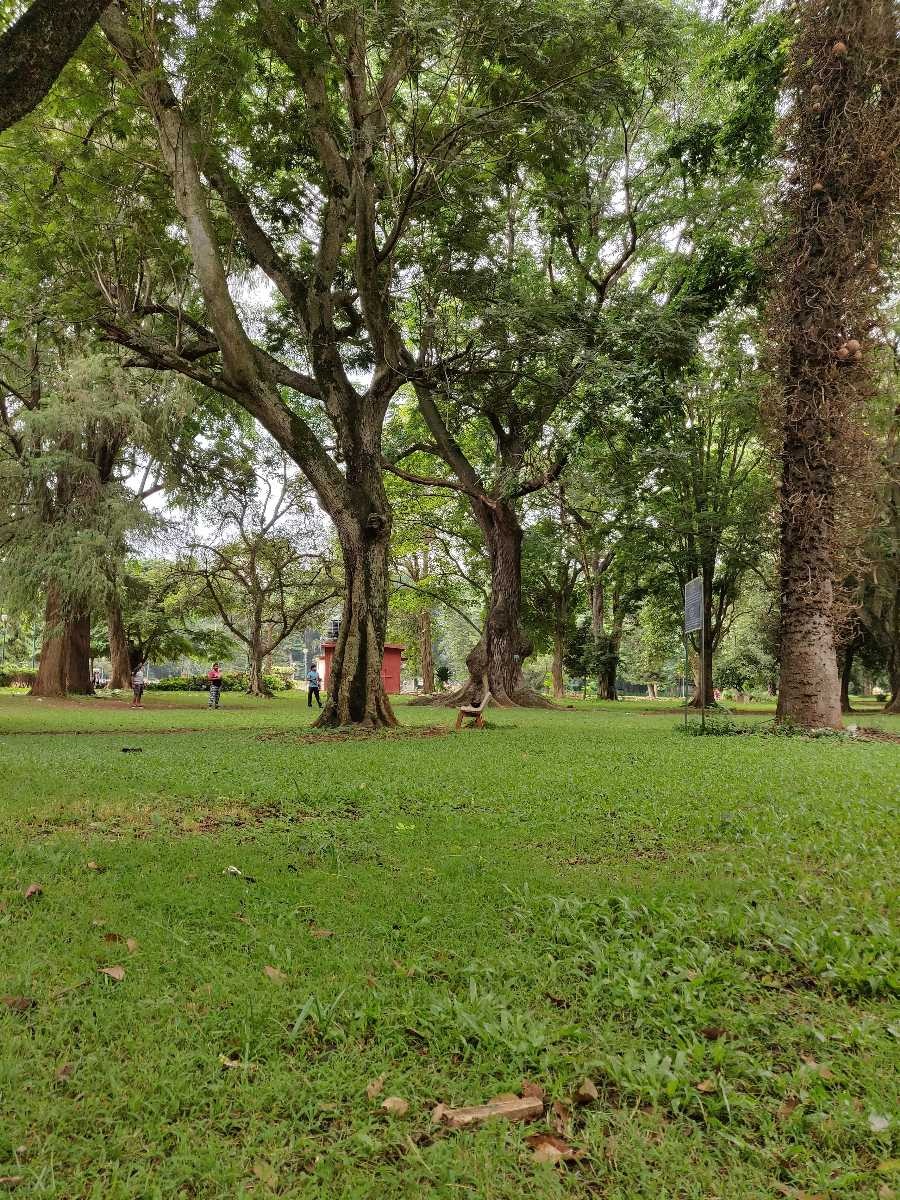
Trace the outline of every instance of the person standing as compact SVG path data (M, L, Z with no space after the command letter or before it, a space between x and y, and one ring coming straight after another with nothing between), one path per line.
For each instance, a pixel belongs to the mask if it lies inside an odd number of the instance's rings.
M308 694L308 707L312 706L313 697L315 697L317 704L321 708L320 690L321 682L317 668L314 663L310 668L307 674Z
M143 708L142 699L145 683L142 667L139 665L133 673L132 678L132 682L133 698L131 708Z
M209 690L208 707L217 709L219 706L220 695L222 683L222 673L219 665L216 661L208 673L207 677Z

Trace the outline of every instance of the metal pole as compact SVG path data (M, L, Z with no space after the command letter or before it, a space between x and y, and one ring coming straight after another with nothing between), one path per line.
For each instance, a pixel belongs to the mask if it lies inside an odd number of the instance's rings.
M685 654L685 669L682 686L684 706L684 723L686 729L688 722L688 707L687 686L686 682L689 669L689 636L686 632L684 636Z

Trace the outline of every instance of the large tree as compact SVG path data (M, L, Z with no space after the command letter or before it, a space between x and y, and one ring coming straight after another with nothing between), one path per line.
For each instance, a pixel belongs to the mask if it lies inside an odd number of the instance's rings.
M770 312L771 349L777 384L776 426L780 442L781 487L780 630L780 684L777 720L809 728L841 726L840 686L835 653L835 587L839 516L847 501L847 484L864 460L860 446L861 410L872 392L871 333L877 305L886 288L885 267L896 226L900 186L900 42L897 7L893 0L805 0L796 7L796 25L788 77L790 108L785 124L783 218Z
M457 3L375 7L364 3L302 5L291 0L259 0L247 19L238 21L220 5L187 22L154 21L154 6L124 4L106 12L101 21L157 131L159 148L189 245L199 294L191 312L177 299L119 303L105 321L109 335L132 347L144 363L187 374L232 398L255 416L305 473L336 527L344 561L344 608L323 724L389 725L395 722L381 682L391 515L381 477L382 423L397 388L425 370L420 349L406 344L395 307L404 284L408 242L417 220L454 203L448 180L495 158L506 128L520 128L522 117L569 74L570 64L554 56L549 75L536 31L566 23L535 2L521 8L514 40L502 13ZM271 290L267 330L232 295L237 268L252 268ZM240 261L232 272L224 247L238 245ZM184 82L173 88L168 72L177 69Z

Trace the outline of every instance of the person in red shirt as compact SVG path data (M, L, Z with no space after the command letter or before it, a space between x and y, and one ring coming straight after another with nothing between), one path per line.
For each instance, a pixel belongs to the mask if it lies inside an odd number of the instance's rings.
M209 691L208 708L219 708L220 693L222 684L222 673L219 664L215 661L207 676Z

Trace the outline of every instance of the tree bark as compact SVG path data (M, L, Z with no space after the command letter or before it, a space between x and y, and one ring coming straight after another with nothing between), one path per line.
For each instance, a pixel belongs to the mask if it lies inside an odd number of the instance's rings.
M655 701L658 697L658 685L654 682L647 682L647 697Z
M809 728L841 728L841 700L833 622L832 542L833 538L833 492L826 465L820 461L814 470L815 450L809 439L787 436L784 443L782 482L780 683L776 716L777 721ZM811 412L808 424L818 424L818 438L827 442L824 414L818 418Z
M102 12L109 5L109 0L35 0L20 18L0 39L0 130L5 129L33 110L49 91L65 65L74 54Z
M59 590L53 585L49 586L45 606L44 626L37 675L30 691L30 696L47 698L56 697L64 697L66 693L66 668L67 664L66 641L66 625L62 615L62 608Z
M480 699L483 678L486 673L492 698L500 706L537 706L549 703L524 684L522 663L532 652L532 644L525 634L521 619L521 563L522 531L514 506L501 500L488 504L473 498L471 502L485 539L491 565L491 591L484 637L466 659L471 678L461 693L448 700L451 705Z
M90 665L90 642L91 622L90 613L80 612L66 620L66 689L68 693L86 695L93 693Z
M604 639L601 635L600 644L604 651L598 670L598 698L602 700L615 701L619 699L616 682L620 657L621 637L614 634Z
M887 713L900 714L900 661L889 669L889 677L892 695L882 710Z
M859 436L865 404L876 388L866 337L880 298L890 289L881 265L895 237L898 208L898 163L900 58L896 4L891 0L806 0L799 7L784 86L791 103L783 122L785 137L779 154L786 165L781 237L770 287L768 349L778 386L781 481L780 630L780 686L776 720L806 728L841 728L841 692L835 648L835 562L843 531L836 529L836 515L851 497L858 510L871 488L865 477L866 448Z
M424 694L431 695L435 692L432 619L430 611L426 609L420 612L418 617L420 650L420 662L422 677L422 685Z
M380 457L354 454L347 461L348 478L354 479L355 510L333 513L343 560L345 586L339 634L332 661L328 696L316 724L320 728L335 728L350 725L371 729L397 726L397 722L385 691L381 674L387 625L388 567L391 521L389 508L379 467Z
M248 679L247 694L262 698L272 698L272 692L267 686L264 679L264 660L266 656L262 648L262 644L258 637L251 641L248 651Z
M554 633L554 641L552 665L551 670L553 693L554 699L563 699L565 695L565 690L563 666L564 640L564 635L558 628Z
M851 644L845 648L842 660L840 678L840 701L842 714L849 714L853 712L850 701L850 686L855 654L855 647Z
M110 688L114 690L126 690L130 688L132 673L128 642L120 604L117 597L113 597L107 607L108 636L111 666Z
M699 652L695 658L694 677L694 691L688 707L699 709L703 707L708 708L712 705L714 696L713 677L713 655L707 645L705 656L705 668L701 681L701 662Z

